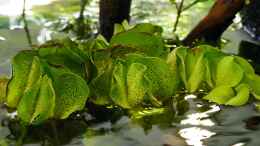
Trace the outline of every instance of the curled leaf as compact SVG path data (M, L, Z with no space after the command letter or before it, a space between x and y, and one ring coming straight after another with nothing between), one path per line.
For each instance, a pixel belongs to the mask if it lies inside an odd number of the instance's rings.
M240 106L246 104L248 101L250 94L249 86L246 84L243 84L239 85L236 89L237 95L228 100L225 104L227 105L236 106Z
M22 97L19 103L18 108L18 116L23 122L27 124L31 124L33 121L32 117L34 113L36 104L37 104L37 96L41 86L42 80L42 78L39 78L37 82L31 87L33 88L28 88L27 90Z
M129 68L126 68L122 63L118 63L115 67L115 68L113 72L113 78L111 86L111 90L110 95L113 101L117 104L121 106L121 107L128 108L134 107L140 105L142 102L149 89L145 76L145 72L147 68L145 65L138 63L134 63L129 66Z
M249 85L250 89L252 93L256 99L260 100L260 76L255 74L249 75L251 74L247 74L245 77L244 82Z
M240 83L244 76L244 71L239 64L236 63L234 57L232 56L228 56L221 59L222 60L218 63L217 67L216 80L216 85L218 86L223 85L227 86L234 87Z
M227 86L221 86L217 87L208 93L208 95L204 96L203 99L218 103L219 104L224 104L231 98L235 95L234 91L231 87Z
M127 100L127 95L126 78L126 70L123 65L122 63L118 62L118 63L114 68L112 75L111 89L110 94L111 97L114 102L121 106L125 108L130 108L130 107Z
M177 58L178 71L182 80L182 81L186 88L187 88L188 77L186 76L188 76L186 66L187 49L188 48L180 47L178 48L174 50L174 51L178 59Z
M149 57L135 54L131 54L127 56L127 60L125 61L129 64L134 63L139 63L145 65L147 68L146 72L145 70L145 75L150 82L151 86L151 91L154 97L155 97L160 100L164 100L164 99L174 95L174 94L179 86L180 79L179 79L175 70L172 69L170 64L167 64L165 60L155 57Z
M236 62L242 67L240 68L244 68L243 69L246 74L255 74L254 68L252 66L247 60L241 57L237 56L235 56L235 62Z
M54 89L52 84L52 80L46 75L45 75L42 80L42 81L39 93L38 92L37 104L36 104L34 113L32 116L31 122L36 124L41 123L48 119L53 117L54 113L55 105L55 98L56 98Z
M190 76L187 84L187 88L189 92L193 92L197 91L201 84L204 78L206 69L205 66L205 62L204 57L202 54L198 59L196 63L195 62L193 70Z
M47 76L45 75L44 77L40 77L38 81L35 83L33 87L29 88L28 89L25 93L20 102L18 106L18 115L22 121L26 124L39 124L52 117L53 115L55 104L55 93L53 88L52 85L51 79Z
M8 83L7 96L7 106L12 108L16 108L20 100L24 93L24 90L30 86L32 86L32 83L35 82L35 79L39 79L38 78L36 74L37 70L38 59L33 58L36 54L36 52L32 51L22 51L16 55L13 59L12 65L13 64L12 68L13 68L12 78L9 84ZM35 65L32 66L33 59ZM29 80L29 76L33 78L31 78ZM35 72L35 73L32 72L36 71ZM28 83L28 87L27 85Z

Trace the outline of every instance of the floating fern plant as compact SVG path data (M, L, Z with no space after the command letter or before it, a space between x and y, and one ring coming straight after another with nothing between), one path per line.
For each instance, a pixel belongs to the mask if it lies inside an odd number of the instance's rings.
M67 119L71 114L84 108L86 102L92 102L101 105L116 105L126 109L132 109L147 106L163 107L164 103L176 95L177 92L184 89L190 93L194 93L201 89L209 92L203 99L219 104L235 106L241 106L248 102L250 95L253 95L256 99L260 99L260 77L254 71L253 67L244 59L240 57L226 54L211 46L203 45L190 48L180 46L171 51L165 45L161 35L162 29L158 26L150 24L140 24L132 27L121 25L117 25L114 36L109 44L102 36L81 43L76 43L69 40L55 41L49 42L41 46L34 51L21 51L12 60L13 72L12 77L9 82L6 80L0 80L1 89L0 98L8 107L17 109L19 119L24 123L29 124L39 124L51 119Z

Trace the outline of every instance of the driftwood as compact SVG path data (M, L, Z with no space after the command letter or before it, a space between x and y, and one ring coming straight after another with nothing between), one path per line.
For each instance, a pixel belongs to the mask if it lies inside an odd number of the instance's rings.
M245 3L245 0L217 0L209 12L207 16L202 19L198 25L191 31L183 41L184 45L191 45L198 40L202 40L208 42L214 43L215 44L220 38L222 34L228 27L232 22L237 12L239 12L243 7Z

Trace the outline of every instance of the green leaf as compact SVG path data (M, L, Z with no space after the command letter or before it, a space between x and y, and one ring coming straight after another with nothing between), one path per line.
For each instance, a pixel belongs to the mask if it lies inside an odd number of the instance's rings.
M246 74L255 74L254 68L252 66L247 60L241 57L237 56L235 56L235 62L237 62L239 64Z
M44 59L50 64L54 66L66 67L74 73L75 73L81 76L81 77L85 77L85 72L86 70L85 63L89 58L87 54L83 53L83 51L77 48L69 48L63 47L59 48L53 47L47 47L45 48L40 48L39 51L39 56Z
M187 78L186 63L187 52L187 48L183 47L178 47L180 48L176 48L173 52L176 54L177 58L177 64L178 68L177 70L179 73L183 83L187 89L187 84L188 80Z
M79 76L71 72L67 71L63 69L58 69L51 67L50 68L53 79L53 83L55 91L56 98L55 102L56 104L55 108L54 117L58 119L64 119L68 117L71 114L76 111L82 110L88 98L89 94L89 88L85 80Z
M260 76L255 74L246 74L245 77L244 82L250 86L250 89L252 93L256 99L260 100Z
M9 80L10 79L5 78L1 78L0 76L0 104L6 102L6 96L7 88Z
M210 88L213 88L214 87L214 83L213 79L212 75L213 77L212 73L213 75L209 61L206 59L205 60L205 78L204 79L207 84Z
M232 87L234 87L240 83L244 76L244 72L240 65L235 62L235 58L232 56L226 56L228 57L224 57L218 64L217 67L216 80L216 84L217 86L224 85Z
M191 75L194 71L196 65L200 57L204 55L203 54L202 51L198 48L194 48L192 49L188 49L187 51L187 55L185 59L186 73L186 78L189 79Z
M229 86L219 86L215 88L209 93L207 94L209 95L204 96L203 99L218 103L219 104L224 104L231 98L235 95L234 90Z
M210 46L206 45L202 45L197 47L205 49L204 50L204 55L206 67L206 73L205 80L208 85L212 88L216 85L216 80L217 68L218 64L226 55L217 48Z
M29 75L31 71L32 64L34 56L37 55L36 52L32 51L21 51L13 58L12 63L13 72L12 74L12 78L8 86L7 93L7 106L12 108L16 108L20 100L24 93L24 91L28 82ZM30 80L29 83L31 82Z
M42 77L40 77L36 83L32 87L27 89L27 90L22 97L19 103L17 113L18 111L18 117L26 124L31 124L33 121L32 117L35 110L35 106L37 103L37 96L41 86L42 81Z
M55 104L55 92L52 84L52 80L46 75L45 75L42 80L41 87L40 85L40 90L38 94L37 102L35 106L35 110L33 115L32 116L31 123L35 124L39 124L50 118L52 118L54 114ZM58 104L57 106L59 106Z
M127 95L126 78L126 69L122 63L123 62L118 62L115 66L112 75L111 89L110 94L111 98L114 102L122 107L126 108L130 108L130 106L127 100Z
M39 124L45 121L53 116L54 109L55 105L55 93L53 88L52 85L51 79L47 76L45 75L44 77L40 77L38 81L34 85L34 86L28 89L25 93L20 102L18 106L18 117L26 124Z
M237 95L234 97L233 97L230 99L225 103L226 105L237 106L241 106L247 103L249 98L250 94L249 86L246 84L243 84L239 85L236 89Z
M115 24L114 26L114 30L113 35L116 35L117 34L125 31L124 27L120 24Z
M125 20L122 22L122 26L123 26L125 30L127 30L131 29L131 27L128 22L129 21Z
M90 84L90 88L91 96L94 96L90 100L96 104L106 105L111 103L111 100L109 96L110 92L111 85L112 71L112 67L110 66L106 68L104 72L100 73L97 77L92 80Z
M164 48L164 43L161 37L152 35L148 33L137 32L131 31L126 31L113 36L110 42L110 48L116 47L119 46L122 48L127 48L135 50L138 50L138 52L142 52L145 54L149 56L164 57L165 57L168 52L167 52L165 46Z
M175 82L174 83L175 88L176 86L175 90L176 90L180 87L179 86L181 80L179 72L178 72L177 55L175 51L171 51L173 52L169 53L167 58L166 62L169 66L169 67L172 72L172 77Z
M145 77L145 72L147 69L148 68L144 65L139 63L134 63L132 64L131 64L128 70L127 75L127 84L128 92L127 90L128 96L128 102L131 107L137 106L138 104L142 103L143 100L145 95L149 89L149 85L146 84L148 84Z
M193 70L190 76L187 84L187 88L189 92L193 92L197 91L201 84L204 78L205 74L205 62L203 54L199 57L199 58L194 66Z
M138 24L133 28L128 31L140 32L147 33L155 35L157 35L161 36L161 35L163 31L162 27L155 25L154 25L150 23L140 23L142 24Z
M33 59L33 60L30 70L28 77L28 78L25 90L24 92L25 92L29 89L33 87L31 86L35 86L34 85L38 80L41 77L42 73L41 65L40 60L39 58L35 56Z
M151 91L153 95L154 96L160 100L164 100L164 98L167 98L173 95L176 91L179 86L180 79L178 77L176 71L171 68L171 65L166 63L166 61L156 57L148 57L140 55L134 54L129 54L127 57L126 62L129 64L135 63L139 63L145 65L147 68L145 75L150 82L151 84Z

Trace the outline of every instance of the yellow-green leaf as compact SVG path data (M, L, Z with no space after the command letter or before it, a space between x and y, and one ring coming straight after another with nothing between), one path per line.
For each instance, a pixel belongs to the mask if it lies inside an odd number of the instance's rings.
M0 78L0 104L5 102L6 100L6 93L9 80L6 78Z
M131 64L128 70L127 75L127 84L128 92L127 90L128 96L128 103L133 107L141 103L142 103L143 100L145 95L149 89L149 88L146 83L145 74L145 70L146 72L147 68L145 65L138 63L134 63L132 64Z
M249 75L251 74L247 74L245 77L244 82L250 86L250 89L252 93L256 99L260 100L260 76L255 74Z
M127 95L126 78L126 70L122 63L120 62L118 62L116 66L114 68L112 75L111 89L110 94L111 97L114 102L122 107L126 108L130 108L130 106L127 100Z
M246 104L249 98L250 94L249 86L246 84L243 84L239 85L236 89L237 95L228 100L225 104L227 105L236 106L240 106Z
M193 92L197 91L201 84L204 78L206 69L205 66L205 62L204 57L202 54L194 65L193 71L192 72L190 76L187 84L187 88L189 92Z
M203 99L218 103L219 104L224 104L231 98L235 95L234 90L229 86L220 86L215 88L211 91L209 91L211 92L207 94L209 95L204 96Z
M42 80L41 76L36 83L31 87L33 88L28 88L27 90L22 97L19 103L18 108L18 116L23 122L27 124L31 124L32 120L32 116L35 110L35 106L37 102L37 99L39 91L41 86Z
M42 80L40 88L38 95L37 102L35 106L35 110L32 116L31 121L32 124L38 124L43 122L48 119L53 117L54 113L55 103L55 92L52 84L52 80L46 75L45 75Z
M236 63L233 56L228 56L221 59L217 66L216 83L217 86L223 85L227 86L234 87L240 83L244 76L244 71L240 66L240 65Z
M54 117L60 119L64 119L68 117L71 114L76 111L82 110L84 107L86 102L89 95L89 88L87 84L86 85L86 81L79 76L73 73L69 72L64 72L58 73L58 71L52 75L56 76L53 81L56 97L55 104L56 104L54 113Z
M34 72L31 67L32 67L32 63L35 55L36 55L36 52L32 51L22 51L19 53L13 58L12 63L13 72L12 74L12 78L8 86L7 93L7 106L12 108L16 108L20 100L24 93L24 91L28 83L29 77L30 72ZM29 81L29 85L30 83L32 81Z

